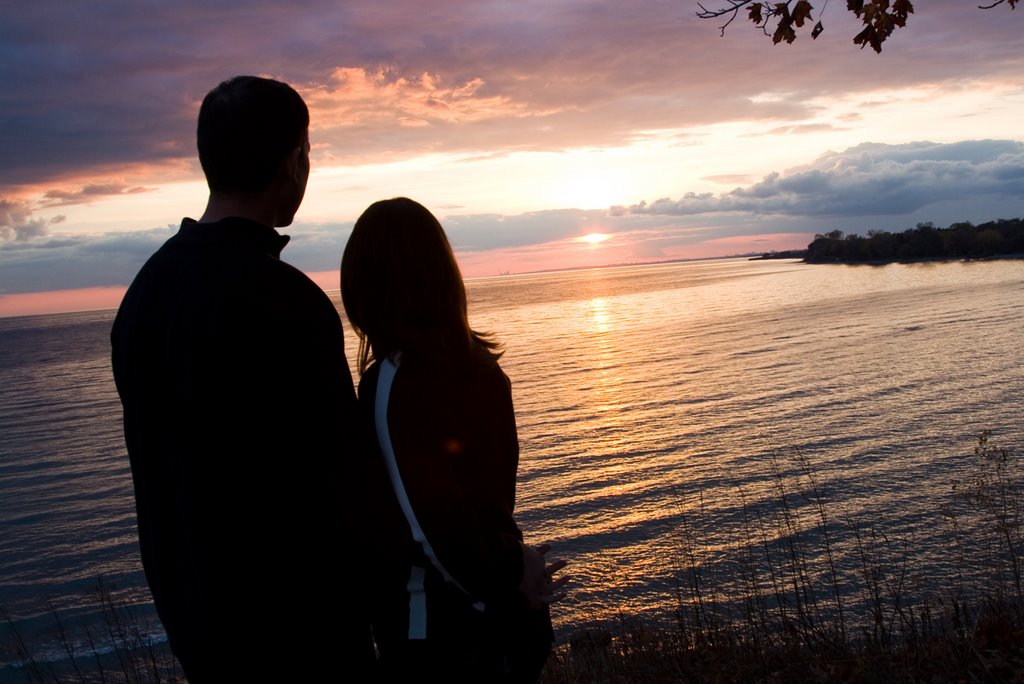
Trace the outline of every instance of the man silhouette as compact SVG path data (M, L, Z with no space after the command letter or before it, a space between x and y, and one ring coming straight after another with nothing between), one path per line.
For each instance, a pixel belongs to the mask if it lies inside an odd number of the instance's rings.
M211 193L200 221L184 218L180 230L148 260L125 295L111 333L114 376L123 405L125 436L133 475L142 561L154 601L172 648L191 683L250 681L313 681L366 672L374 657L352 556L354 530L349 527L359 511L356 466L355 394L344 353L341 320L328 297L301 272L278 259L288 239L274 229L289 225L303 197L309 172L308 107L286 83L241 75L220 84L207 95L200 108L197 133L199 156Z

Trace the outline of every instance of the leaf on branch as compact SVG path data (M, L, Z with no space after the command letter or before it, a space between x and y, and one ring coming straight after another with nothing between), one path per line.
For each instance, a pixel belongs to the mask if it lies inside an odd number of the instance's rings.
M773 43L777 44L783 40L788 43L793 43L796 37L796 34L790 21L780 19L779 23L773 36Z
M806 0L799 0L794 9L792 15L792 19L797 27L802 27L805 21L809 20L811 16L812 5Z
M759 25L763 22L762 7L762 3L753 3L748 9L748 16L751 21L757 25Z
M891 15L884 13L880 13L874 22L875 28L881 36L888 37L893 31L896 20Z
M873 26L868 26L855 37L854 36L853 42L862 48L869 44L877 53L881 53L881 44L882 40L876 31Z
M715 10L709 10L698 1L698 17L707 18L726 16L730 17L721 29L723 34L726 28L738 15L742 8L746 8L747 19L761 29L766 36L770 36L774 44L795 42L797 30L813 25L809 32L814 40L824 31L821 21L814 23L812 0L722 0L725 6ZM846 0L847 10L857 16L864 28L854 37L854 43L862 48L869 44L875 52L881 52L882 45L896 29L906 27L908 16L915 12L913 0ZM987 9L1007 2L1013 9L1021 0L990 0L991 4L978 6Z
M902 17L905 19L907 15L914 12L912 3L908 0L895 0L892 10L894 15ZM1011 3L1017 0L1010 0Z

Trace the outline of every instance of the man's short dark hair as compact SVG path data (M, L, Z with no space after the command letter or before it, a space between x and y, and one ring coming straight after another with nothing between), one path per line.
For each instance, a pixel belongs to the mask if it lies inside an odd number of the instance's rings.
M238 76L223 82L207 94L200 108L197 132L198 154L211 192L254 193L267 189L284 158L302 143L308 132L309 118L308 108L298 93L285 83L255 76Z

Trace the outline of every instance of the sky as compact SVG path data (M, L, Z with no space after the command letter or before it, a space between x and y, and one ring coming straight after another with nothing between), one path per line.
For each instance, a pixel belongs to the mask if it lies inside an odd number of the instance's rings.
M1024 11L1003 6L981 11L974 0L925 0L876 55L851 43L859 27L843 2L813 4L825 31L813 42L805 30L792 45L777 45L741 17L720 34L721 21L697 19L693 0L409 1L124 0L0 2L0 316L113 307L147 257L175 232L182 218L202 214L208 193L195 155L195 120L201 98L217 83L236 74L265 75L292 83L311 107L312 175L283 257L328 289L337 287L340 256L354 220L374 200L396 196L416 198L441 218L466 277L596 265L718 256L805 247L819 232L898 231L928 220L939 226L1024 216L1024 51L1020 50Z

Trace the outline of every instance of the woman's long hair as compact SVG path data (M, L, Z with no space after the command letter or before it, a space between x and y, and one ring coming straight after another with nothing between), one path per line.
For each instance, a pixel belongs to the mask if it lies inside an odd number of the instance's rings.
M496 360L500 355L499 346L485 334L471 330L468 321L465 288L455 257L440 223L425 207L407 197L377 201L366 209L356 222L343 254L341 266L342 297L346 313L360 339L358 367L361 374L372 362L399 352L410 358L423 358L442 363L475 354Z

